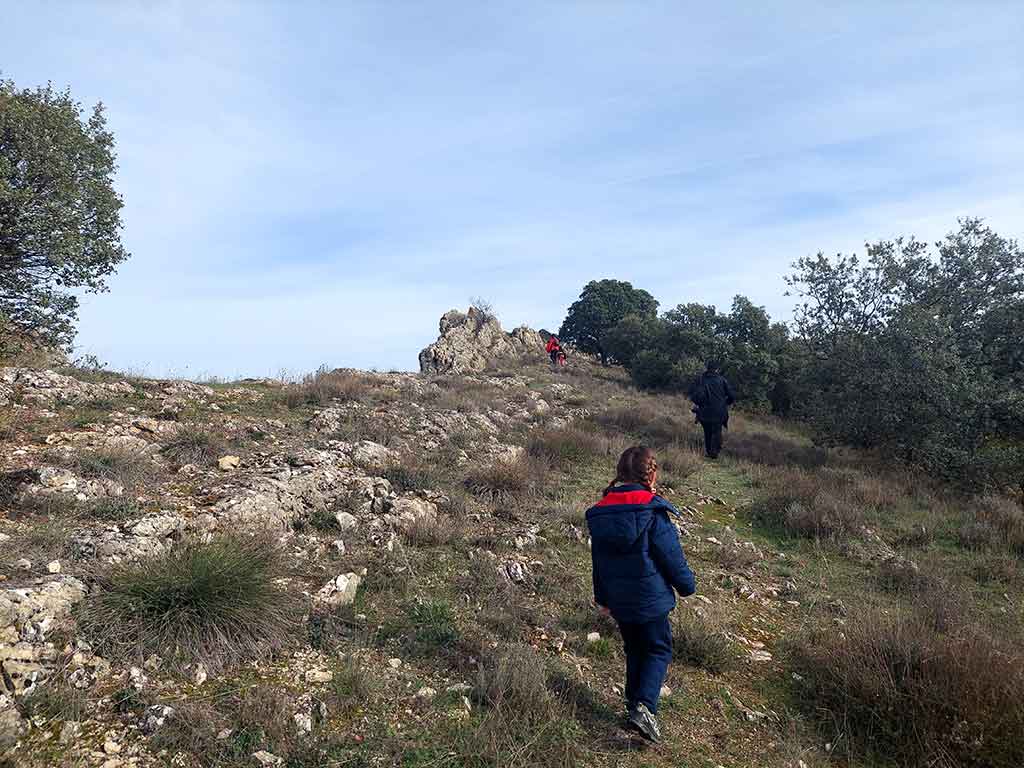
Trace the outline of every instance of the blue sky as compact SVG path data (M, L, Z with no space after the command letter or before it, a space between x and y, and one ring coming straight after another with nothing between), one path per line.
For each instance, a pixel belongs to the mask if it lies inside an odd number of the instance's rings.
M865 242L904 233L935 240L965 215L982 215L1005 236L1024 237L1024 5L1018 2L547 3L83 2L6 4L2 73L24 87L52 79L88 105L102 99L117 138L127 246L134 256L110 282L111 292L84 300L78 345L121 368L189 376L269 375L332 366L414 369L417 351L436 336L438 316L478 295L489 298L506 326L556 327L585 282L602 276L628 280L651 291L666 309L691 300L726 307L741 292L785 320L791 307L782 278L792 260L809 253L858 250Z

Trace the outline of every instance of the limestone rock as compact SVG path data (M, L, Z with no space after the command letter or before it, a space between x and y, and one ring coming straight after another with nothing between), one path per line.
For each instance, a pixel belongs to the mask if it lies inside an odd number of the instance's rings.
M439 339L420 352L419 359L421 373L462 373L483 371L492 360L509 357L520 357L526 354L543 352L544 343L537 332L525 327L516 328L512 333L506 333L496 318L485 315L472 306L466 315L453 309L443 315L439 324Z
M404 496L392 502L391 511L384 517L388 522L399 528L405 528L423 519L432 520L437 517L437 508L434 503L415 496Z
M240 457L232 455L226 455L218 459L218 468L223 471L229 471L237 469L240 463Z
M357 573L341 574L327 582L316 594L315 599L319 602L332 606L339 607L349 605L354 602L361 578Z
M364 440L356 444L352 450L352 460L357 464L368 469L381 469L396 460L395 454L385 446L368 440Z

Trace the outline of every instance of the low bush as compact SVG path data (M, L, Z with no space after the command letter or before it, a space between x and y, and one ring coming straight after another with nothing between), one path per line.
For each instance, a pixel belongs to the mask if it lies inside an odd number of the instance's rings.
M753 473L754 484L765 491L750 509L754 518L760 524L795 536L841 543L859 532L867 520L867 510L871 508L860 494L861 486L857 485L851 475L834 473L827 470L806 470L784 467L770 467Z
M330 709L334 712L351 713L366 703L374 688L373 679L359 661L351 656L347 656L344 661L333 669L333 677L328 686L327 703Z
M415 601L408 605L406 611L412 630L411 640L422 650L443 646L455 640L459 635L451 607L446 601L440 600Z
M703 464L700 453L678 445L669 445L658 450L656 454L659 470L659 484L674 488L681 485L685 479L699 470Z
M136 501L126 496L101 498L84 508L84 515L90 519L117 522L142 516L143 510Z
M89 702L86 692L72 686L65 678L56 677L37 685L26 695L19 700L18 706L23 718L42 718L48 720L78 721L83 719L89 710Z
M631 436L656 448L676 444L690 444L699 441L699 427L695 426L688 417L677 415L690 411L686 401L678 400L678 411L670 409L660 402L658 406L646 401L611 407L592 416L590 420L607 430Z
M798 441L782 432L775 434L747 428L749 429L730 429L726 441L728 456L758 464L772 466L794 466L806 469L812 469L825 465L828 459L828 453L822 448ZM738 424L742 424L741 420L736 420Z
M480 672L472 695L483 707L483 714L467 725L461 735L459 750L464 765L477 767L501 765L505 768L570 768L578 765L582 755L582 730L574 717L575 711L571 701L555 695L550 688L544 659L529 647L517 646L505 652Z
M721 674L732 665L734 658L731 644L724 634L708 620L697 615L680 613L675 619L673 630L673 655L676 660L689 666L703 669L713 675Z
M795 643L794 661L805 682L805 699L817 715L824 712L846 737L841 743L854 756L875 756L894 765L1005 768L1024 764L1024 657L1019 649L1003 644L973 628L964 628L953 634L944 634L912 614L885 615L867 612L850 618L842 634L831 627L805 636Z
M555 469L566 470L576 468L597 458L608 456L612 450L608 438L593 429L579 426L569 426L555 429L541 429L532 431L526 446L527 454L545 466Z
M786 530L790 533L797 536L840 543L855 535L863 527L865 520L864 512L853 503L845 499L821 492L810 504L793 503L786 509L784 522Z
M108 447L74 453L72 460L73 468L84 477L90 479L103 479L115 482L127 488L135 488L143 485L152 477L154 466L148 457L139 452L123 448Z
M524 499L535 492L541 473L535 462L522 458L511 460L496 459L487 464L471 467L464 477L464 487L473 495L489 503L507 504Z
M420 517L402 529L402 536L403 540L413 546L427 546L450 545L462 541L465 535L463 527L457 520L445 515L438 515L434 517Z
M436 461L431 462L424 456L408 453L402 455L398 461L389 464L380 470L380 475L386 478L391 484L394 491L398 493L402 493L427 489L436 489L446 484L449 480L448 468Z
M94 574L97 589L78 608L79 629L103 655L141 660L154 653L180 663L201 662L213 670L244 658L263 657L288 643L298 625L300 605L276 581L288 574L283 555L273 544L258 539L223 537L204 543L185 544L140 563L132 562L113 565Z
M375 384L372 379L362 374L348 371L329 371L321 369L315 373L306 375L300 383L286 386L281 392L281 400L287 407L292 409L307 405L323 406L335 401L362 401L367 399L375 389Z
M227 451L227 443L219 436L199 426L184 423L175 434L163 445L163 454L172 462L177 465L193 464L200 466L209 466Z
M1024 556L1024 508L1008 498L989 495L978 498L972 504L967 513L967 518L959 530L959 539L962 546L972 549L984 549L1007 550L1015 554Z
M252 755L262 749L288 761L287 765L302 765L291 760L305 754L308 747L296 729L289 700L294 696L276 685L260 684L226 687L214 696L176 702L173 706L174 712L152 737L154 748L173 754L182 752L191 755L195 764L207 768L231 768L254 765Z

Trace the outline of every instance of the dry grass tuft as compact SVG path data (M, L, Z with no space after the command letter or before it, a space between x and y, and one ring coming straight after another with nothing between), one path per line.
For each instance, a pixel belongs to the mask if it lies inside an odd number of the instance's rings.
M208 466L212 464L227 451L227 443L223 438L198 425L188 424L183 424L174 435L164 445L162 452L173 464L180 466L187 464L193 464L199 466Z
M701 668L713 675L718 675L727 670L734 663L734 655L730 642L716 625L707 619L695 614L681 613L674 618L673 635L673 655L676 660L693 667Z
M592 428L574 425L555 429L540 429L532 432L526 446L527 454L542 464L553 469L569 470L600 457L610 456L612 452L612 445L608 438Z
M1007 498L989 495L976 499L967 513L967 518L959 530L959 538L961 545L971 549L980 550L988 549L1009 551L1024 557L1024 508Z
M105 479L119 484L126 488L139 488L148 482L154 474L155 467L148 457L136 451L123 448L109 447L75 453L70 459L73 469L87 479Z
M402 528L402 537L404 541L412 546L436 546L457 544L465 539L465 531L459 521L446 515L438 515L434 517L421 517Z
M962 766L1018 766L1024 764L1024 657L1019 650L966 626L948 635L916 616L904 614L889 616L864 612L848 621L843 634L830 629L803 638L796 645L793 659L806 681L808 701L819 711L828 713L852 755L875 756L899 765Z
M466 728L461 735L459 750L469 765L501 765L507 768L571 768L578 765L582 757L581 730L575 718L573 702L555 695L550 688L545 661L537 652L527 646L513 646L479 674L473 693L475 698L484 708L483 715Z
M512 460L498 459L484 465L471 467L466 474L463 481L465 488L474 496L487 502L499 504L509 504L526 499L535 493L542 475L535 461L522 457Z
M349 371L329 371L322 369L315 373L306 375L300 383L286 386L281 393L281 401L289 408L297 408L308 405L323 406L335 402L353 401L358 402L367 400L377 387L373 379L363 374Z

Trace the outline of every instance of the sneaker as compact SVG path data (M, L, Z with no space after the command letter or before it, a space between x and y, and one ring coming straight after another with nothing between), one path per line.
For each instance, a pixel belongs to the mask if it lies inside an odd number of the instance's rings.
M654 715L645 704L639 703L629 712L628 719L629 725L636 729L642 736L650 741L655 743L659 742L661 738L660 727Z

